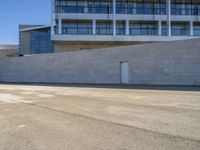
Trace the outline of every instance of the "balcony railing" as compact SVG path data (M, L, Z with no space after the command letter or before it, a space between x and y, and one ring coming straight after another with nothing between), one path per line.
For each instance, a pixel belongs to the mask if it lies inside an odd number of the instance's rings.
M190 34L190 30L188 29L182 29L176 28L172 28L171 31L172 35L175 36L189 36ZM162 35L167 35L167 29L166 28L162 28Z
M112 7L110 6L89 6L67 6L57 5L56 8L56 12L61 13L87 13L108 14L112 14ZM140 6L133 6L129 5L131 6L116 6L116 13L119 14L140 14L159 15L165 15L166 13L166 9L164 5L164 7L150 6L152 7ZM176 8L172 7L171 10L172 15L200 15L200 5L199 7L191 9L192 8Z
M67 27L63 27L62 30L62 34L77 34L82 35L80 34L87 35L91 35L92 33L92 28L81 28ZM99 35L112 35L113 33L113 28L96 28L96 34ZM117 35L125 35L125 28L118 28L116 29Z
M130 35L158 35L158 29L153 27L146 27L142 28L130 28Z
M62 34L73 34L71 35L75 34L84 35L88 35L92 34L92 28L87 27L89 28L85 27L78 28L72 27L63 27L62 30Z
M172 14L175 15L200 15L200 9L193 9L185 8L187 9L181 8L172 8L171 11Z
M190 35L190 31L187 29L186 29L172 28L172 35L179 36L186 36Z
M91 6L86 7L82 6L57 6L56 9L57 12L62 13L94 13L107 14L112 13L112 8L111 8L107 6L103 6L99 7Z
M163 27L162 30L162 35L167 35L167 29Z
M200 29L194 29L194 36L200 36Z
M97 27L96 30L96 34L99 35L112 35L113 33L113 28L110 27L106 28L101 27Z
M92 28L88 27L83 27L79 28L73 27L63 27L62 30L62 34L75 35L92 35ZM142 28L131 28L129 29L130 35L158 35L158 28L150 27L144 27ZM190 30L188 29L172 28L171 33L172 31L172 35L177 36L189 36L190 34ZM113 35L113 28L111 27L104 28L102 27L97 27L96 30L96 35ZM126 29L122 27L123 28L118 28L120 27L116 28L116 34L119 35L125 35L126 31ZM200 29L194 29L194 36L200 36ZM167 35L167 31L166 28L163 27L162 30L162 35ZM58 34L57 31L56 34Z
M122 28L117 27L119 28L116 28L116 34L119 35L125 35L125 28L121 27Z
M89 6L88 9L84 9L86 10L86 14L88 10L88 13L97 13L104 14L108 14L112 13L112 7L106 6L101 6L97 7L93 6Z
M166 9L164 8L156 8L140 7L133 7L130 6L126 7L116 7L116 13L119 14L153 14L157 15L166 14Z

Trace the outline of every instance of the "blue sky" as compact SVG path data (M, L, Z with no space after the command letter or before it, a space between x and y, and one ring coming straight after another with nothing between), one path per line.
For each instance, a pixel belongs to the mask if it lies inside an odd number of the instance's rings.
M18 25L21 24L50 24L51 20L51 0L1 0L0 7L0 44L18 44Z

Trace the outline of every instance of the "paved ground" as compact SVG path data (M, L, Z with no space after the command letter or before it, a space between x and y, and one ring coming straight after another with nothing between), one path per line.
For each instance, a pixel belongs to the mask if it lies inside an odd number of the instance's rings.
M0 150L200 150L200 92L198 88L175 88L172 90L163 89L158 91L156 88L142 89L137 88L131 89L109 88L81 87L51 86L6 85L0 84Z

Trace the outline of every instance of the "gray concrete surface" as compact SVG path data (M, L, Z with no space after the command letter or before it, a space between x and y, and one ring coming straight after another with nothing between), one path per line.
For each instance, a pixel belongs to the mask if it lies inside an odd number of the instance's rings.
M150 84L163 85L196 85L200 86L200 39L194 39L192 40L188 40L160 43L148 44L136 46L119 47L100 49L86 50L54 54L37 55L15 58L0 59L0 81L6 82L53 83L82 83L86 84L90 83L95 84L120 84L120 62L128 61L129 65L129 74L130 84L142 84L146 85Z
M200 88L193 88L189 87L183 88L173 87L136 87L132 88L98 87L87 86L83 87L75 86L57 86L27 85L8 85L0 84L0 150L61 150L65 149L74 150L199 150L200 146Z

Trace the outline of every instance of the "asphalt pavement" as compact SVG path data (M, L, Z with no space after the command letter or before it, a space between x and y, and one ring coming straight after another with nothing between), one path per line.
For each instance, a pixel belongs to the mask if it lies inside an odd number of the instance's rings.
M200 150L200 91L198 87L188 87L184 88L172 87L138 87L130 88L89 86L29 85L12 85L0 84L0 150Z

